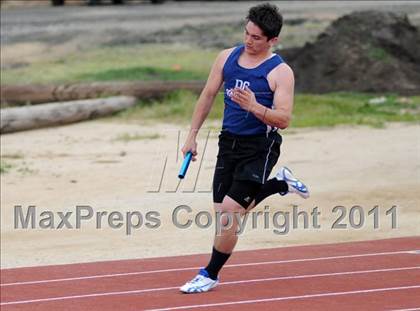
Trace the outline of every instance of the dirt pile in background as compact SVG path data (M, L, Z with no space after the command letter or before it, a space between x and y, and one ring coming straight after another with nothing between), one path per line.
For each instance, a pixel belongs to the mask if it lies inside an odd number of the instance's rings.
M314 43L308 43L301 48L278 51L293 68L296 76L296 86L298 91L319 93L337 91L386 92L405 94L420 94L420 34L418 29L411 24L406 15L389 12L365 11L346 15L336 20L322 33L318 37Z

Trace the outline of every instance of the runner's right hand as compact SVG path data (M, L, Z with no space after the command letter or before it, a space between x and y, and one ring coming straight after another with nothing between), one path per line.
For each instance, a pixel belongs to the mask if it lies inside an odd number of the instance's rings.
M186 156L187 152L191 151L193 156L192 157L192 161L196 161L197 151L197 141L196 143L195 139L187 139L183 146L181 150L183 154L184 158Z

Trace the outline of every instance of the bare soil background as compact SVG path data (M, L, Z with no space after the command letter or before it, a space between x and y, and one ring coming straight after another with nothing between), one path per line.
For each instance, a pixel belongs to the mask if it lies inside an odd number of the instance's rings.
M203 161L192 164L187 176L176 192L178 171L180 164L177 152L178 130L183 142L185 128L176 126L169 128L166 124L144 125L94 121L69 126L3 135L1 141L1 156L14 166L8 173L2 174L1 183L2 267L9 267L161 256L210 252L214 226L201 230L194 222L189 229L178 229L171 218L176 206L189 205L192 213L180 212L179 222L191 221L201 211L212 212L211 183L217 149L217 130L211 130ZM263 202L255 211L268 211L269 221L265 230L262 215L255 230L250 218L238 244L238 249L255 249L290 245L337 242L420 235L420 199L417 192L420 187L420 162L419 125L393 124L384 129L353 127L341 127L333 129L314 129L294 130L284 134L281 159L276 167L287 165L309 185L312 195L307 201L291 195L283 197L275 195ZM96 224L94 218L77 229L39 229L40 213L44 211L73 212L69 222L75 227L75 211L77 205L89 205L97 212L129 212L138 211L144 215L151 211L159 212L160 227L152 229L144 224L127 236L125 226L114 230L107 225L107 217L102 219L102 229L95 229ZM293 229L291 220L288 234L275 234L273 218L276 211L291 212L294 204L301 211L311 212L315 207L319 207L319 229L313 229L312 220L305 230L301 218L297 229ZM359 205L367 212L377 205L380 212L378 229L374 229L373 216L365 215L365 224L359 229L350 228L348 214L342 222L348 225L347 229L331 229L339 214L331 211L338 204L347 208L347 214L352 206ZM37 229L14 229L13 207L20 204L25 210L30 204L37 207ZM384 215L393 205L397 206L397 229L391 229L391 217ZM200 155L203 151L208 131L203 130L199 141ZM125 141L118 138L128 134L139 135L137 140ZM163 180L161 177L166 158L166 168ZM61 221L55 214L55 227Z

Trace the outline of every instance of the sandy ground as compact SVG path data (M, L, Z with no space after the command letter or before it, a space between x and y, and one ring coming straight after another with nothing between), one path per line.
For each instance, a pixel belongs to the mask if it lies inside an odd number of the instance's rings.
M88 122L67 126L5 135L1 136L1 157L13 167L1 177L1 241L2 245L1 268L12 267L202 253L210 252L214 225L206 229L199 228L194 219L198 212L212 212L211 183L217 149L217 130L202 130L199 142L202 160L192 164L185 180L177 187L177 173L180 163L177 145L179 135L182 143L186 128L161 124L123 124L110 120ZM292 130L285 133L281 159L276 167L287 165L310 186L312 197L306 201L292 195L282 197L275 195L263 202L254 212L259 211L264 215L250 214L236 249L255 249L291 245L363 240L420 235L420 125L393 124L384 129L375 129L363 127L340 127L333 129L318 129ZM35 206L35 229L14 228L14 208L21 204L25 213L29 205ZM76 229L76 206L89 205L95 213L102 213L101 228L97 229L96 214L90 220L82 221L80 229ZM297 211L318 212L317 224L309 214L308 228L304 230L303 215L294 223L292 214L294 204ZM191 213L181 210L177 218L179 222L194 221L188 229L177 228L171 216L179 205L191 206ZM347 228L338 229L331 227L340 214L332 212L335 206L343 206L347 213L342 222ZM132 222L137 224L139 212L144 218L143 225L127 234L127 212L134 212ZM58 213L72 212L68 218L73 229L58 228L60 217ZM42 229L39 225L48 225L46 211L53 211L55 229ZM378 205L378 228L374 229L374 215L367 212ZM391 229L392 215L385 212L395 206L396 229ZM138 135L136 140L126 141L118 140L119 135ZM122 222L119 229L112 229L108 223L111 211L115 226ZM283 221L289 218L289 231L281 234ZM358 228L361 209L364 216L364 223ZM350 209L357 204L360 208L354 208L350 218ZM254 228L251 217L257 218Z

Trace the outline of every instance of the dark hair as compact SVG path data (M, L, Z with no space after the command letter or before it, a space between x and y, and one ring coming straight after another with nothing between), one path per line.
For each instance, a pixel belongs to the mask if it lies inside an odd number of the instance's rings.
M268 37L268 41L269 40L279 35L283 24L283 18L279 11L277 7L268 3L264 3L250 8L248 15L246 19L252 22L258 26L262 31L264 35Z

